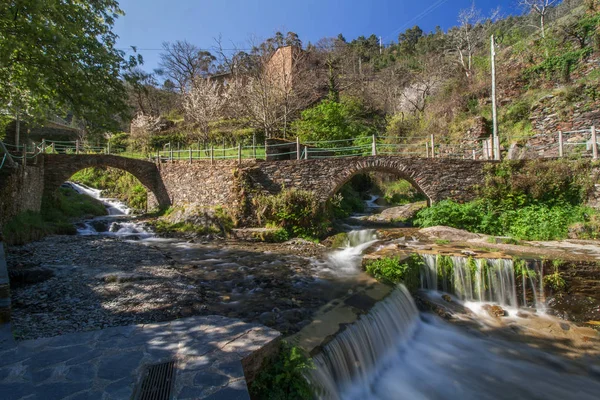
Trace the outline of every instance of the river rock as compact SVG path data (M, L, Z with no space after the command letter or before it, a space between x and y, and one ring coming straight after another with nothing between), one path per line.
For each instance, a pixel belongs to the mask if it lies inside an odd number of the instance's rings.
M418 203L413 203L395 207L391 207L384 210L380 213L371 216L366 220L374 222L394 222L405 221L410 219L415 216L418 211L427 206L427 202L416 202Z
M431 239L439 239L453 241L467 241L481 239L485 238L485 235L478 234L469 232L468 231L445 226L433 226L435 227L430 227L419 230L419 233Z
M497 318L502 317L507 315L506 311L501 307L497 305L493 305L487 304L483 306L482 305L482 309L486 311L491 317Z

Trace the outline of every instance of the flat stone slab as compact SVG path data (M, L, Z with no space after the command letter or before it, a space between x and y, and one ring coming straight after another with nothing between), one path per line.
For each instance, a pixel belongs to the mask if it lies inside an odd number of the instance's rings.
M206 316L181 319L170 322L107 328L103 330L77 333L16 343L5 341L0 348L0 400L32 399L51 400L99 399L103 400L130 399L147 366L176 360L175 384L171 395L176 399L249 399L242 362L246 358L278 338L281 333L266 327L220 316Z

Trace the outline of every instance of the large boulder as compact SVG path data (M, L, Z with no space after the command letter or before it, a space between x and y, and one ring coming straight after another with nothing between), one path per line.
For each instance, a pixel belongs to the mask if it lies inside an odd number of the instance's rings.
M437 239L453 241L479 241L483 240L487 237L484 235L473 233L463 230L445 226L433 226L435 227L430 227L419 230L419 233L426 237L430 239L436 240Z

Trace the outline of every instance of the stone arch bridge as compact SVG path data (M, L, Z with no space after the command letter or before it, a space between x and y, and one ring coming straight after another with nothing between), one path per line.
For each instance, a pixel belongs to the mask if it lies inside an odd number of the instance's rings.
M475 197L475 187L484 181L485 165L494 162L456 159L407 158L388 156L381 156L275 161L244 160L240 163L232 160L211 162L207 160L154 162L127 158L111 155L84 155L46 154L40 156L34 165L22 166L8 174L3 170L0 175L0 183L9 195L0 196L0 209L4 217L0 217L0 224L7 221L10 216L26 210L40 210L43 194L50 194L79 170L90 167L105 166L121 169L131 173L152 193L152 204L163 207L194 204L207 207L224 206L242 221L247 214L251 198L257 194L276 194L284 188L291 188L312 191L324 203L355 175L366 172L377 171L394 174L410 182L427 197L430 203L446 199L464 201Z

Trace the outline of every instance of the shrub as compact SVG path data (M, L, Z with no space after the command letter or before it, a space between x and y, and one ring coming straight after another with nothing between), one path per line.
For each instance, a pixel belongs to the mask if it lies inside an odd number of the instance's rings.
M281 227L287 231L290 237L299 237L311 239L322 236L327 230L329 226L329 213L326 208L321 206L320 202L312 192L299 190L289 190L285 189L276 195L266 196L259 196L254 199L256 214L259 223Z
M376 279L389 284L394 284L403 283L410 291L420 288L420 272L423 262L419 255L413 254L407 259L401 262L399 258L383 258L370 262L366 267L366 271Z
M314 369L314 365L311 359L306 356L300 348L292 346L284 341L281 345L280 349L277 355L265 365L252 383L249 388L252 398L264 400L284 400L291 399L304 400L302 399L310 400L314 398L312 389L308 381L305 376L310 370Z
M525 70L524 74L526 79L531 80L538 78L543 77L547 80L559 80L566 82L570 80L570 75L579 62L580 61L588 57L594 50L586 46L586 48L563 52L557 55L545 58L544 61Z

